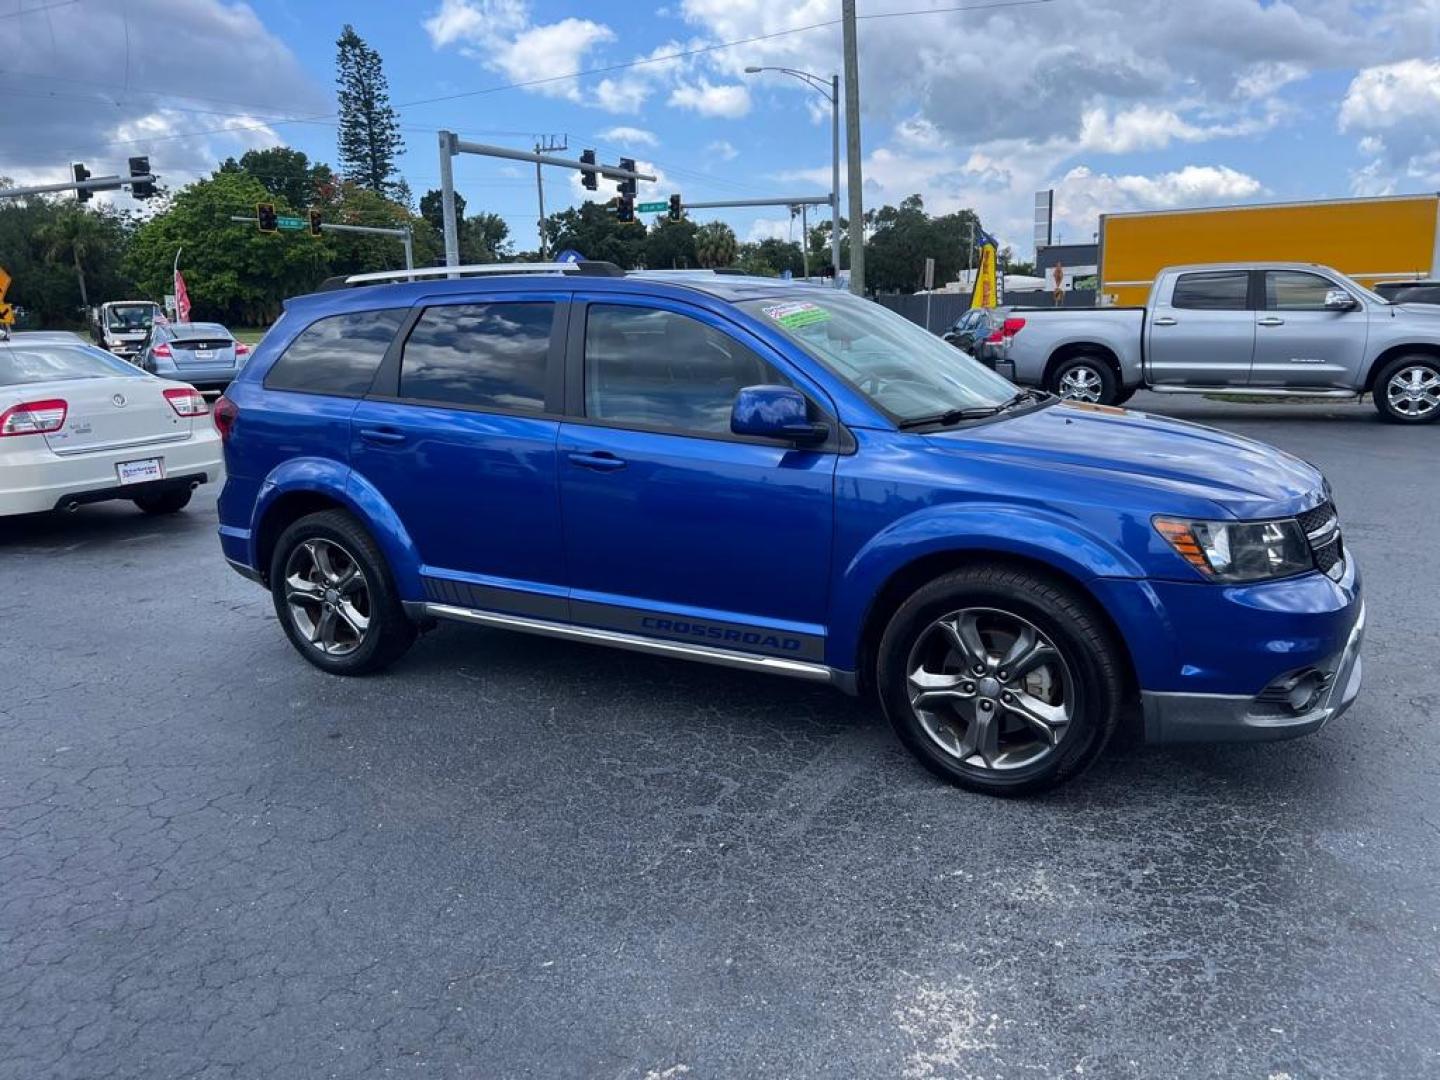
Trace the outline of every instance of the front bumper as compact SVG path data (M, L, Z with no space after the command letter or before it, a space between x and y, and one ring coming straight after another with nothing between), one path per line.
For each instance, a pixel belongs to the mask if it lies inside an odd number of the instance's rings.
M1315 732L1347 710L1359 694L1363 671L1361 652L1365 626L1365 607L1361 600L1356 620L1340 653L1306 669L1324 679L1322 691L1298 709L1264 691L1254 696L1141 691L1141 699L1146 741L1154 743L1269 741L1296 737Z

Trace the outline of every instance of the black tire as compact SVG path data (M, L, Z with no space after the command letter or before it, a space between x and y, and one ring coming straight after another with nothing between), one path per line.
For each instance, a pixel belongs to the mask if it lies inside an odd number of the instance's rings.
M1406 405L1421 406L1424 402L1407 402L1391 403L1389 391L1391 380L1408 369L1417 369L1440 381L1440 359L1427 354L1411 354L1388 361L1377 373L1372 388L1372 397L1375 407L1383 420L1393 423L1410 425L1428 423L1440 419L1440 406L1430 405L1424 413L1406 411Z
M157 515L174 514L184 509L191 501L192 493L191 489L187 487L153 494L137 496L133 501L136 506L146 514Z
M1058 364L1052 372L1047 389L1058 396L1107 405L1117 404L1120 388L1116 374L1107 359L1099 353L1085 352L1070 357ZM1073 393L1067 393L1064 388L1067 377L1083 370L1089 375L1085 382L1096 386L1096 397L1079 397Z
M993 564L979 564L946 574L918 590L895 612L881 639L877 659L876 682L883 709L902 742L933 773L968 790L996 796L1015 796L1047 790L1081 773L1098 757L1116 728L1120 715L1124 682L1120 650L1090 602L1065 585L1019 569ZM970 762L943 748L927 731L909 697L909 665L921 639L940 618L969 607L1024 620L1052 643L1065 667L1073 705L1062 736L1035 761L1012 768L987 768ZM1008 713L1004 720L1018 739L1026 738L1026 728Z
M1137 391L1138 387L1122 388L1117 391L1113 401L1109 403L1116 406L1123 406L1132 398Z
M382 670L400 658L415 640L417 630L404 611L384 556L366 530L347 512L334 510L308 515L291 524L278 538L269 569L272 597L278 618L293 646L308 662L330 673L347 676L369 674ZM292 612L286 575L292 556L308 541L319 540L339 549L349 558L362 576L366 599L363 613L369 621L356 642L342 655L329 655L309 637Z

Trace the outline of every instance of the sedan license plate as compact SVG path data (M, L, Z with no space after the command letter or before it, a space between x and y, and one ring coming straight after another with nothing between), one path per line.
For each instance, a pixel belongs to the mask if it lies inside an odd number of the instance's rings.
M163 458L149 458L134 461L116 463L116 468L120 485L126 485L164 479Z

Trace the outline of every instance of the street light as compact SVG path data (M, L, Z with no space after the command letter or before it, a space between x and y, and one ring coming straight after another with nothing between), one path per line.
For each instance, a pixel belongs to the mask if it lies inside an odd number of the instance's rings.
M830 195L832 214L832 232L831 247L834 272L834 287L840 287L840 243L838 201L839 192L840 152L839 121L840 111L840 79L838 74L827 79L808 72L782 67L746 66L745 74L757 74L770 71L786 74L799 79L830 101L832 108L832 189ZM808 236L804 245L808 250Z

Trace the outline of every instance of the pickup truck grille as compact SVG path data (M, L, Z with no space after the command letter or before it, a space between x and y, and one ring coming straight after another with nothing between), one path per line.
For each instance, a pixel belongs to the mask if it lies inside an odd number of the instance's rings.
M1306 535L1318 568L1330 578L1337 580L1343 575L1345 562L1343 542L1335 506L1328 500L1319 506L1296 517Z

